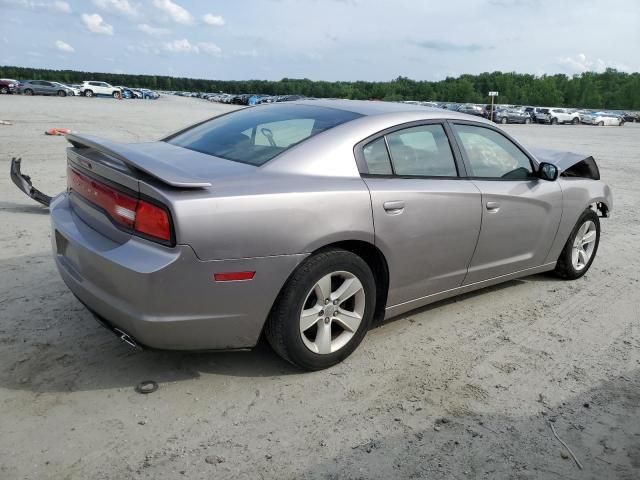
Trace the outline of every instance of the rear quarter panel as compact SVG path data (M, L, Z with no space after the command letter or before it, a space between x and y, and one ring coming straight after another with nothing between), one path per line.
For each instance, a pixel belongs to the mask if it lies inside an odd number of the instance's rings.
M228 180L201 192L173 193L167 194L175 225L177 241L191 246L201 260L233 259L309 253L328 244L345 240L360 240L374 243L373 224L369 192L361 178L338 177L316 177L297 175L267 174L258 169L257 173Z

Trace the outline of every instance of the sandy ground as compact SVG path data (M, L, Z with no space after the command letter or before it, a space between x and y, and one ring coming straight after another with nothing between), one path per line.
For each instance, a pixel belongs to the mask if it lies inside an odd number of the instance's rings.
M613 188L616 204L613 218L604 221L600 250L591 271L581 280L566 283L548 275L533 276L431 306L375 328L348 361L325 372L301 373L277 358L264 344L252 352L207 354L134 352L98 325L66 289L50 259L48 213L15 189L8 178L9 158L19 154L37 186L52 194L65 186L65 139L42 135L46 128L63 127L125 141L150 140L229 108L194 99L162 98L156 102L101 99L0 96L0 119L15 122L0 129L0 255L0 479L349 478L640 479L640 218L640 125L604 128L581 126L510 126L506 129L526 143L592 153L600 163L603 177ZM157 380L160 390L150 395L138 395L132 387L145 379ZM550 421L584 467L580 470L551 432Z

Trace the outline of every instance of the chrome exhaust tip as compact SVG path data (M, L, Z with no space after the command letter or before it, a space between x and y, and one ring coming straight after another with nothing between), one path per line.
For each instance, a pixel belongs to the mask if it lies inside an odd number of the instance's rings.
M143 350L143 348L127 333L119 329L114 327L113 330L116 335L125 343L137 350Z

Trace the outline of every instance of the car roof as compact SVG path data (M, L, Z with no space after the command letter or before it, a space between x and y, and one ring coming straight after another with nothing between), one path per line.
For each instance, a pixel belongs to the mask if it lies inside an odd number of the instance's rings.
M413 112L420 111L438 113L442 114L444 110L438 108L411 104L390 102L367 100L320 99L306 99L286 102L290 104L309 105L331 108L348 111L365 116L378 115L390 113Z

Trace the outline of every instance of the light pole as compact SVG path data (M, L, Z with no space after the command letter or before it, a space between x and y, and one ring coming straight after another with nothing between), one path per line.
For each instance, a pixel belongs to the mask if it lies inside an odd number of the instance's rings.
M496 91L491 91L487 94L491 97L491 107L489 119L492 121L493 121L493 116L494 102L494 98L498 96L500 92Z

